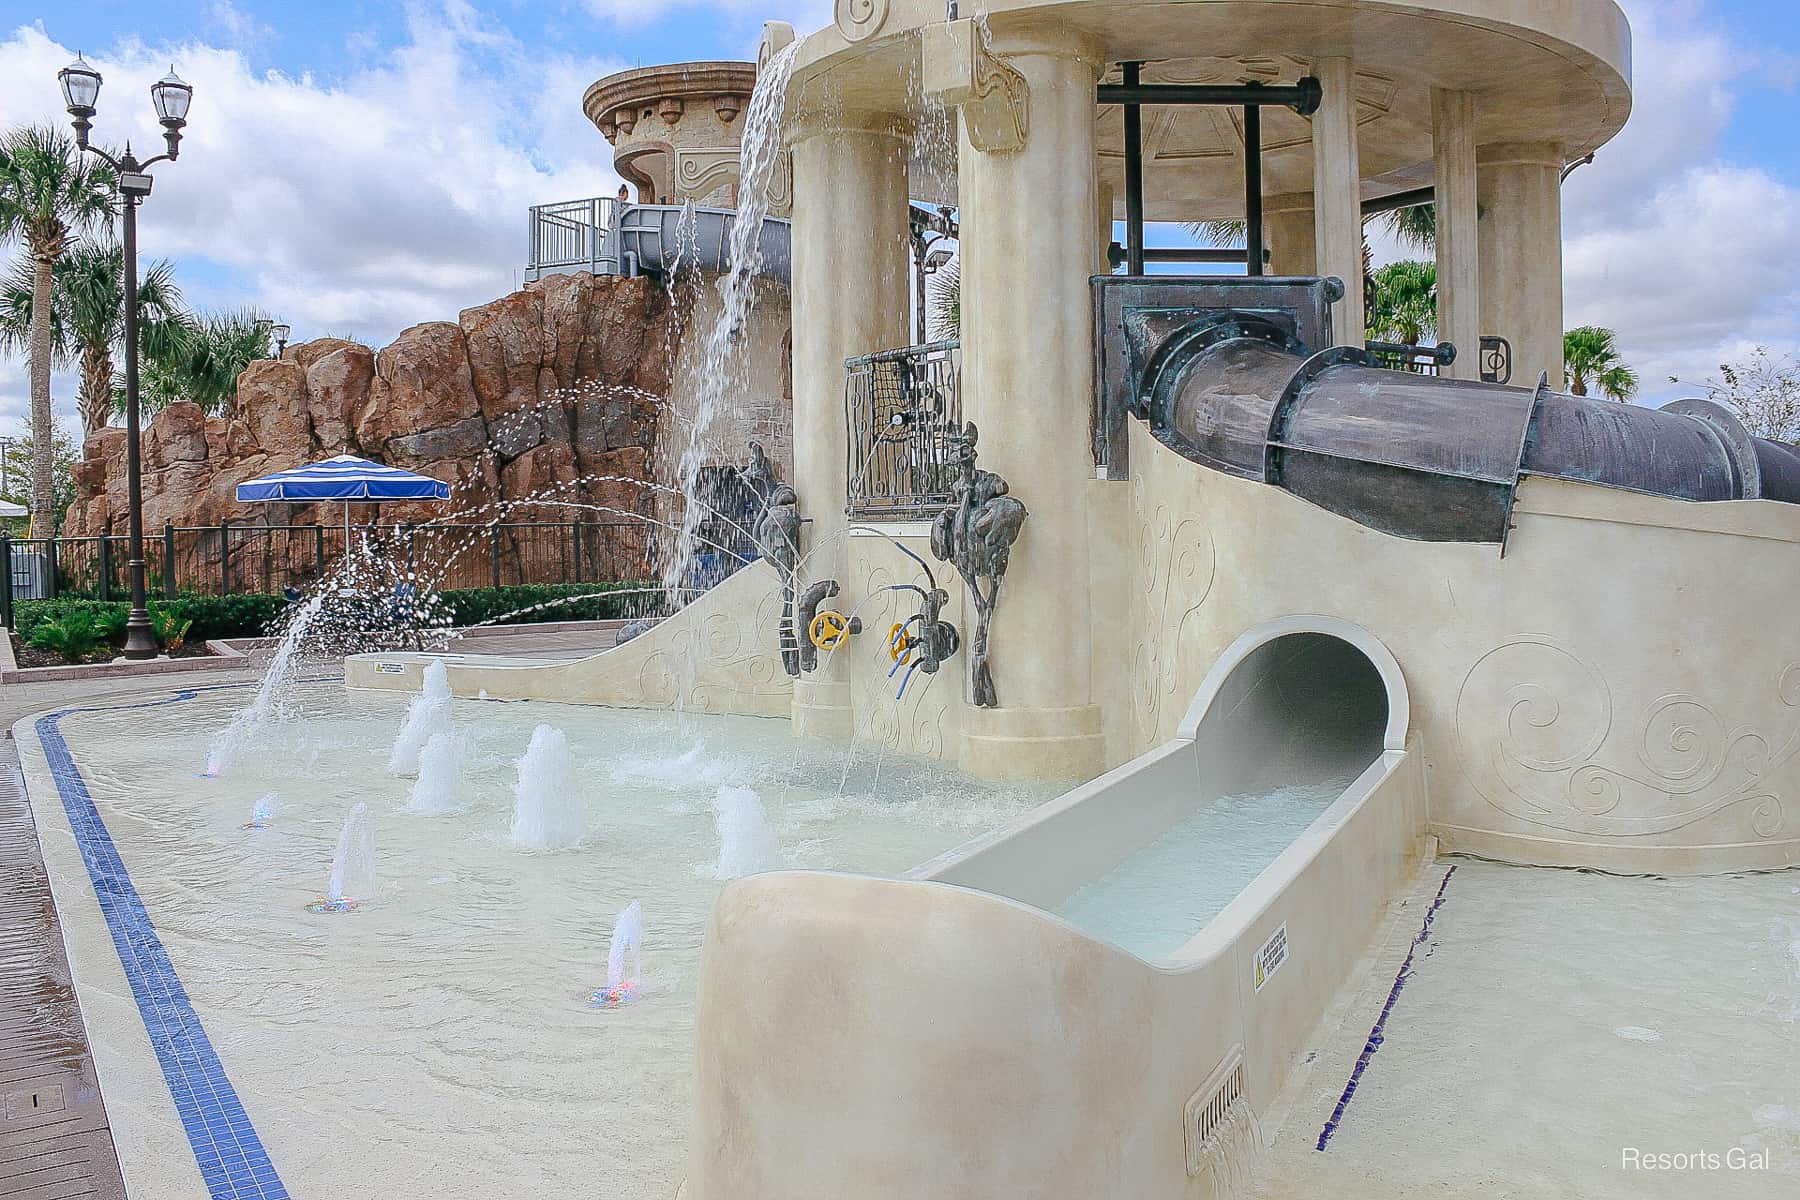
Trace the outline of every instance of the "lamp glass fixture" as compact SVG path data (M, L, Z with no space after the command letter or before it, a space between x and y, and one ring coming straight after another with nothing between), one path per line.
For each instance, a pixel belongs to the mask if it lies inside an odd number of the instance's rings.
M178 126L185 123L192 96L193 87L179 78L171 66L171 72L151 86L152 98L159 120L165 124Z
M79 110L91 114L96 107L98 95L103 81L100 73L89 65L78 55L77 60L61 70L57 75L67 108L72 112Z

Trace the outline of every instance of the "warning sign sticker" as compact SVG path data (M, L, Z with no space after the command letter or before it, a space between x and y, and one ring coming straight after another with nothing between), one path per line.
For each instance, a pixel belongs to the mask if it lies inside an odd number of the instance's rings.
M1288 957L1288 939L1286 926L1284 921L1255 952L1253 963L1253 978L1255 991L1260 993L1266 983L1285 963Z

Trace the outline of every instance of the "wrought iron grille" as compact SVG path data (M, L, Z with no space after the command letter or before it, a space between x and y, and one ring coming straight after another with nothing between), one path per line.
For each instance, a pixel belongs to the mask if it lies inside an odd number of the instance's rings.
M1427 376L1439 376L1445 362L1444 353L1438 347L1379 341L1368 341L1366 348L1380 367Z
M946 340L848 360L845 400L848 440L848 513L860 519L911 519L930 516L951 502L951 487L957 472L952 436L961 429L960 370L960 340Z

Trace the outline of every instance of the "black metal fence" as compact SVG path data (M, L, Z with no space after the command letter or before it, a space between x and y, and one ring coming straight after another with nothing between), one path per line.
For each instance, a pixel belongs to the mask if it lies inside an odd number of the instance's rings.
M848 437L848 504L850 516L865 519L928 517L952 501L951 488L958 470L952 437L962 429L960 386L960 340L947 340L848 359L845 402Z
M438 590L532 584L605 582L651 578L658 546L648 522L539 522L533 523L354 525L348 534L354 542L414 573L422 585ZM144 538L147 582L153 597L189 594L279 593L291 585L303 589L328 575L345 553L345 528L331 525L273 526L224 524L205 527L167 527ZM129 540L123 536L12 538L0 533L0 561L11 569L0 573L0 618L10 627L14 601L63 597L111 600L129 597Z

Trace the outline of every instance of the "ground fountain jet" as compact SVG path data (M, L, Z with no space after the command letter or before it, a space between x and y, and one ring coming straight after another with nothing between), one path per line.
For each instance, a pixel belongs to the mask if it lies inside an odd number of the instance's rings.
M737 785L724 785L718 791L715 802L715 817L720 849L713 872L721 879L734 879L780 866L779 849L760 796L751 788Z
M434 659L424 668L424 684L422 694L410 700L404 721L392 747L388 763L388 771L399 776L421 771L421 752L432 737L449 731L452 695L446 666L441 659Z
M468 746L468 732L454 725L432 732L417 756L418 775L410 791L406 807L409 812L438 815L457 811L462 805L460 793L463 765Z
M641 946L644 926L641 902L633 900L616 918L609 946L606 986L593 992L590 1002L593 1007L616 1008L635 998L642 985Z
M350 811L340 833L333 859L326 894L306 907L307 911L318 914L355 912L373 898L375 891L375 870L371 829L366 804L359 802Z
M585 831L586 809L575 780L573 762L566 735L560 729L542 724L537 725L525 754L516 762L518 772L510 834L512 842L521 848L545 850L567 849L579 842Z

